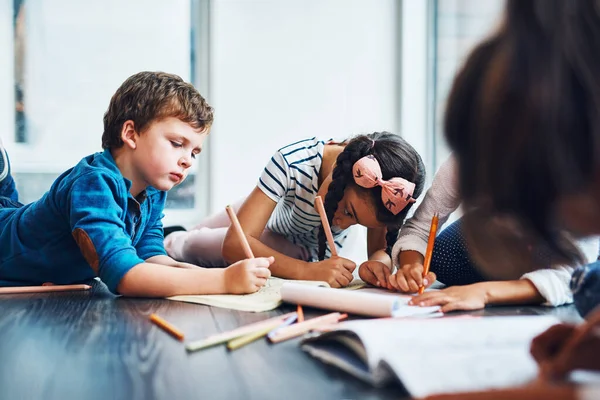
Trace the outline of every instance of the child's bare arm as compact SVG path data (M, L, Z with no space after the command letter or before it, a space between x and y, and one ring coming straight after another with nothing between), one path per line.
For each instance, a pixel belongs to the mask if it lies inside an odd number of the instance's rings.
M248 197L237 213L238 218L254 255L264 257L273 256L275 260L270 269L273 275L284 278L307 280L319 280L327 282L334 287L345 286L353 280L352 272L356 265L351 261L341 257L335 257L319 262L312 263L292 258L274 250L260 241L260 237L277 203L272 200L257 187ZM230 262L239 260L245 257L242 247L234 230L229 228L223 244L223 257Z
M482 282L469 285L461 286L454 286L438 291L431 291L415 297L411 300L411 304L423 306L431 306L438 305L442 306L441 312L447 312L459 310L474 310L481 309L488 305L531 304L540 304L545 300L530 280L524 279L519 280Z
M273 260L269 258L255 258L238 262L225 269L217 268L213 269L201 268L176 268L159 264L145 262L137 265L128 271L121 280L117 288L119 293L126 296L139 297L167 297L176 295L197 294L223 294L228 293L239 294L255 292L263 286L270 275L269 266Z
M278 252L261 242L260 238L277 204L256 187L251 193L237 212L237 217L255 256L261 257L273 256L275 260L271 267L271 271L274 275L286 278L297 279L301 279L300 274L307 264L305 261L294 259ZM231 227L228 231L223 244L223 255L226 260L231 262L246 258L240 242L234 230Z
M199 266L189 263L177 261L172 258L168 256L162 255L154 256L145 260L148 263L159 264L167 266L175 267L180 268L190 268L195 269L199 267Z

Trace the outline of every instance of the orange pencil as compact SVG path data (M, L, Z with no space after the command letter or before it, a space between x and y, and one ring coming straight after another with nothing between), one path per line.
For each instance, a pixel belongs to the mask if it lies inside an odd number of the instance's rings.
M232 209L230 205L226 206L226 211L231 221L232 225L238 236L242 246L247 258L254 258L254 256L246 237L243 231L235 213L233 209Z
M428 240L425 257L424 258L424 263L423 278L425 278L429 272L436 234L437 234L438 222L439 217L437 213L435 213L432 219ZM425 287L421 286L418 292L419 294L423 294Z
M150 316L150 320L165 331L170 334L178 340L183 342L184 334L179 330L157 315L152 313Z
M338 255L337 252L329 223L327 217L324 207L323 201L320 196L316 196L315 201L315 206L320 216L326 237L330 247L331 254L334 258Z
M303 310L301 305L299 303L297 306L297 322L303 322L304 320Z
M29 293L48 292L71 291L88 290L92 287L90 285L82 284L75 284L71 285L55 285L33 286L7 287L0 288L0 294L14 294Z

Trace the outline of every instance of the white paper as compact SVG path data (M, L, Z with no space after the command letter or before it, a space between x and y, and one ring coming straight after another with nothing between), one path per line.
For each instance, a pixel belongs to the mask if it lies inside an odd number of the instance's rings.
M286 302L341 312L377 317L404 317L428 314L438 311L440 307L429 307L407 306L410 296L405 296L392 293L371 293L364 289L348 291L326 288L311 287L290 282L285 282L281 288L281 298Z
M559 321L555 317L541 316L490 317L467 317L418 320L401 320L395 319L372 321L353 321L341 323L337 330L350 330L358 335L365 347L370 369L374 372L382 359L388 364L412 396L420 397L438 393L445 393L503 388L523 384L533 380L537 374L537 366L529 352L530 343L533 338Z

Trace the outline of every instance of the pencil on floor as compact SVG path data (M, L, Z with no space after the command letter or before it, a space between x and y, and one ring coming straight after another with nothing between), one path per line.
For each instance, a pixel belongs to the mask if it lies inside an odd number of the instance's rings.
M303 310L301 305L299 303L297 306L297 321L299 322L303 322L304 320Z
M435 240L437 232L439 218L437 213L435 213L432 219L430 229L426 251L425 255L424 260L423 278L425 278L429 272L432 256L434 245ZM425 287L421 285L418 292L419 294L423 294Z
M296 313L289 313L281 315L272 318L247 325L225 332L216 334L200 340L190 343L186 345L186 351L191 352L200 350L227 342L239 337L250 334L264 328L274 329L288 318L297 315Z
M336 257L338 256L330 225L328 221L323 202L321 196L316 196L315 201L315 207L319 213L324 230L330 249L332 257Z
M169 323L154 313L150 315L150 320L155 324L174 337L179 341L183 341L185 335L179 330Z
M228 205L226 207L226 211L230 219L232 225L240 241L247 258L254 258L254 256L250 246L235 213L232 207Z
M259 339L267 335L271 331L282 325L281 323L275 327L269 327L261 329L255 332L232 340L227 343L227 349L231 351L235 350Z
M272 337L282 328L289 326L298 320L300 322L298 319L299 315L297 312L296 314L289 317L281 324L279 326L272 330L267 334L267 338L269 339Z
M310 319L303 322L279 329L269 339L272 343L276 343L294 338L295 337L302 335L317 327L325 325L330 325L338 322L348 317L348 315L336 312L328 314L319 317Z
M71 291L79 291L92 289L90 285L82 284L75 284L71 285L55 285L33 286L7 287L0 288L0 294L11 294L34 293L50 292Z

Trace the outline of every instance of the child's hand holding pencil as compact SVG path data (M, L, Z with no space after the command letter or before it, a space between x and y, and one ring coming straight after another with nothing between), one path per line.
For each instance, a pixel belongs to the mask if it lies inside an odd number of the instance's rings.
M266 284L267 280L271 275L269 267L274 261L274 257L262 258L245 259L235 263L225 269L224 276L225 292L232 294L240 294L253 293L259 290Z
M230 206L226 206L226 211L228 215L242 247L248 259L238 261L225 269L224 278L225 293L238 294L253 293L259 290L266 284L267 280L271 275L269 268L274 261L274 257L260 258L255 258L245 235L234 211Z

